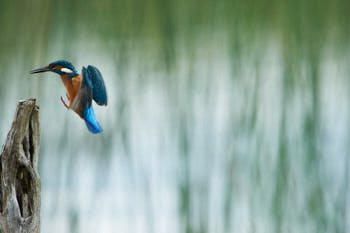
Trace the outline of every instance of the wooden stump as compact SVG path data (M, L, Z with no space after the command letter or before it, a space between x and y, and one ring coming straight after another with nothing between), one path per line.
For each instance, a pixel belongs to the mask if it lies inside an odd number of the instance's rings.
M40 143L39 114L39 109L35 102L35 99L29 99L18 102L15 117L0 156L0 228L2 233L40 233L40 216L41 196L40 198L41 186L40 179L38 173L38 155Z

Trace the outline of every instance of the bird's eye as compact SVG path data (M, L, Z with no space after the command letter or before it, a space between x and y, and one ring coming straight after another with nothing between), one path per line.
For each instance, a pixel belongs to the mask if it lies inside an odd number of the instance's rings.
M67 68L61 68L61 71L67 73L73 73L73 71L71 69Z

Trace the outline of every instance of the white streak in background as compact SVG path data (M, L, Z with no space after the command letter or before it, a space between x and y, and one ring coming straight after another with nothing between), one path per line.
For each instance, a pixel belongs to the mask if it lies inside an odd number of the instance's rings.
M96 116L106 132L96 137L89 133L83 121L71 111L66 111L58 99L65 90L59 79L28 80L28 85L35 85L39 82L45 87L39 99L42 137L40 160L40 174L42 181L42 232L59 233L71 232L136 233L173 233L182 232L178 215L179 205L179 180L183 177L177 125L178 115L183 110L190 139L189 158L190 174L192 227L202 224L200 214L208 214L207 225L210 233L224 232L225 206L224 196L227 176L227 158L233 158L232 169L232 211L231 222L232 232L271 232L271 227L274 223L270 211L273 201L271 197L275 187L275 167L278 150L282 88L282 66L278 48L270 46L257 71L253 60L243 58L240 77L232 77L230 62L224 46L220 48L207 46L199 51L209 56L194 56L191 62L186 59L186 52L178 54L176 72L172 74L179 91L169 98L167 74L151 69L145 72L139 59L143 54L129 56L129 62L124 65L123 77L118 77L118 68L114 60L99 53L103 49L89 50L89 54L77 54L77 67L92 63L100 69L105 80L110 101L107 108L95 106ZM323 188L329 211L326 215L332 216L333 207L343 180L345 155L348 145L347 135L349 98L346 74L339 71L342 67L334 66L338 61L326 60L321 65L321 121L325 142L318 149L324 152L320 159L322 174L327 178ZM315 180L308 180L302 167L304 154L300 152L303 115L306 108L304 94L296 94L290 106L287 127L288 137L296 141L295 148L291 148L288 164L295 189L290 189L285 202L291 232L304 232L313 228L306 209L305 197L309 194L307 189ZM18 98L17 88L20 81L14 80L9 86L6 103L11 103L1 122L1 137L5 138L9 124L13 117L12 100ZM246 130L248 121L241 120L251 118L254 108L252 96L258 77L259 85L257 116L252 134ZM121 90L126 101L123 107L126 122L121 122L123 116L116 114ZM120 134L123 127L127 127L130 153L125 152ZM101 154L101 145L110 147L108 154ZM189 89L187 80L192 78L193 89ZM207 205L207 213L200 212L203 205ZM84 48L93 48L88 44L79 43ZM306 86L298 91L308 91ZM258 175L259 184L254 180ZM59 135L67 135L63 140ZM194 71L188 76L191 67ZM176 106L172 98L178 101Z

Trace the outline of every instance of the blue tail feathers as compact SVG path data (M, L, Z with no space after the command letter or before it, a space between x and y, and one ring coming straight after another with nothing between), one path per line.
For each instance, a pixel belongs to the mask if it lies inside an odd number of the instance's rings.
M91 104L90 108L89 106L88 108L88 104L84 109L82 113L82 116L85 121L86 125L90 132L95 133L93 134L101 133L103 130L99 124L98 123L95 116L94 111Z

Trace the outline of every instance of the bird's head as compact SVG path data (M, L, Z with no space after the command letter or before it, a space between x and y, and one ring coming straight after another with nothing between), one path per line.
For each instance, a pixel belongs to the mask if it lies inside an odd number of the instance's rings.
M67 75L67 77L71 78L79 75L79 74L71 63L67 61L61 60L59 60L51 63L47 66L30 71L30 74L40 73L42 72L51 71L56 73L60 75Z

